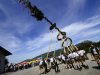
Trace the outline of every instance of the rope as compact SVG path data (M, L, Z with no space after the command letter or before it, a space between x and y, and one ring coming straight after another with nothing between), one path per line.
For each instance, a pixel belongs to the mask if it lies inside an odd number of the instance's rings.
M78 50L78 49L75 45L71 44L72 51L73 50Z
M55 57L56 51L56 47L55 45L55 49L53 53L53 57ZM57 44L57 41L56 42Z
M70 48L68 47L67 47L69 52L72 52Z
M74 50L78 50L78 49L74 44L73 47L76 49Z
M51 37L49 47L47 55L47 59L49 55L49 54L52 41L53 33L53 31L51 31L51 35L50 39Z
M64 48L64 54L66 54L65 45L64 47L65 42L64 44L64 39L62 39L63 46L61 47Z
M72 46L71 45L70 47L71 53L73 50Z

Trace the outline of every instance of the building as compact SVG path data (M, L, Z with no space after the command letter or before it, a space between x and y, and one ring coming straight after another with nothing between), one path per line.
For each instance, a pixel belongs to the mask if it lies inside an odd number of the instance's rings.
M13 53L11 53L2 47L0 45L0 73L1 75L4 71L5 65L5 60L6 56L8 56L12 54Z

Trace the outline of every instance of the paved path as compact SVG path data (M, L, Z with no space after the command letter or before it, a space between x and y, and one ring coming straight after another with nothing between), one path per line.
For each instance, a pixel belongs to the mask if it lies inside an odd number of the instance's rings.
M97 63L96 65L95 61L89 61L88 59L87 64L89 65L89 69L84 69L84 67L82 71L74 70L73 68L72 70L64 69L64 66L63 65L59 65L61 72L60 73L56 73L54 72L56 71L52 70L47 74L41 74L44 75L100 75L100 67L98 70ZM31 67L33 68L22 70L20 71L7 74L8 75L39 75L39 72L38 67Z

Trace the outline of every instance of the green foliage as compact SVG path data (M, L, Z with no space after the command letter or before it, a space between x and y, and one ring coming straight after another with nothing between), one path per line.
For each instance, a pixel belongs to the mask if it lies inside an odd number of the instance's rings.
M79 49L83 49L88 53L89 52L89 48L91 45L92 44L95 46L100 48L100 41L98 42L94 42L87 40L85 41L84 41L76 45Z

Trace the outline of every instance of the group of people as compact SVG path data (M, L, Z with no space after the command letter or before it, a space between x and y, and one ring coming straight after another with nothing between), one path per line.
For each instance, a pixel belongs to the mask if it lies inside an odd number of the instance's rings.
M70 70L70 69L74 68L73 69L77 70L81 70L82 68L83 67L87 69L88 68L89 68L85 61L86 59L86 55L84 50L80 50L76 51L73 51L66 55L64 54L63 53L60 57L59 55L60 59L62 59L63 63L65 64L65 68Z
M60 72L59 66L58 65L57 58L53 57L54 56L50 56L46 59L41 59L39 65L40 75L43 73L47 74L45 73L47 73L52 69L54 69L56 73Z
M45 73L46 74L47 73L52 69L54 69L56 73L60 72L59 66L58 62L60 62L64 64L64 68L67 69L71 70L72 69L78 70L81 71L84 66L85 69L89 69L89 67L86 62L87 58L88 58L86 53L85 50L81 49L83 50L79 49L77 50L73 50L72 52L68 51L68 53L64 54L66 53L63 53L59 56L58 57L54 57L51 55L46 59L41 59L40 64L39 62L39 66L40 74ZM89 47L91 55L93 56L99 67L100 65L100 50L98 50L95 46L91 45L90 49ZM42 70L44 71L41 71Z
M88 58L86 53L85 50L81 49L76 49L78 50L68 51L66 52L68 53L63 53L56 57L55 57L51 55L49 55L47 59L43 59L42 57L39 63L39 74L42 75L40 74L45 74L51 71L52 68L56 73L58 73L60 72L59 64L64 64L64 69L68 69L71 70L72 69L81 71L83 67L86 69L90 68L89 67L86 62L87 58ZM15 65L11 63L11 64L6 66L5 69L5 73L10 72L15 72L19 70L22 70L27 69L33 66L31 65L33 64L25 63L26 62L22 63L16 64ZM90 48L89 48L91 56L94 57L94 58L100 68L100 50L93 45L92 44Z
M33 66L31 65L33 64L25 63L14 64L10 63L12 64L5 66L5 73L10 72L15 72L19 70L22 70L27 69Z

